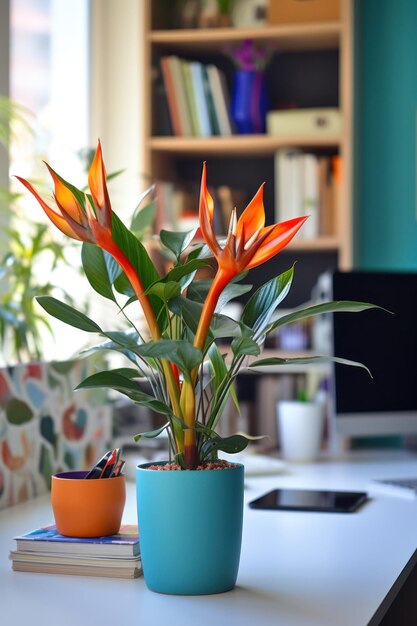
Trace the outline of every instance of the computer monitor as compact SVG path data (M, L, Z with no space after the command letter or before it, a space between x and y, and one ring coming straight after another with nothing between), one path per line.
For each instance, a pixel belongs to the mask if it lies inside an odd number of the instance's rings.
M331 389L332 393L332 426L336 434L349 437L373 435L401 435L417 433L417 273L351 271L353 272L336 272L331 275L331 297L335 300L354 300L374 303L389 310L392 314L376 309L355 313L339 313L332 315L332 347L334 355L362 362L370 369L373 379L363 369L336 364L332 369Z

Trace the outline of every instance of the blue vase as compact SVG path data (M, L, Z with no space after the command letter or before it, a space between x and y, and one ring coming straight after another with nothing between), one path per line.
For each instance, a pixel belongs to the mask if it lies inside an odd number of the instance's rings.
M150 463L138 466L136 471L138 520L142 563L145 581L149 589L160 593L190 595L222 593L234 588L238 572L242 534L244 469L242 465L222 470L212 470L160 471L147 469Z
M240 70L234 73L231 106L231 115L240 134L248 134L261 133L265 132L265 127L267 107L267 98L265 86L264 75L263 71L256 71Z

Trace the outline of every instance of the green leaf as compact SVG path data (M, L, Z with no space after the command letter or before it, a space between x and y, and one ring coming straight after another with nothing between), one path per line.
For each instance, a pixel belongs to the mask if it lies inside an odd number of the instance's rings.
M138 299L129 280L124 272L122 272L115 281L114 284L115 289L120 293L129 297L133 301Z
M155 438L159 436L164 430L166 430L169 425L168 421L166 424L159 428L154 430L141 433L135 435L133 438L135 442L139 441L142 437L149 438Z
M148 188L143 191L140 195L134 212L142 210L141 206L146 199L147 197L152 195L156 188L156 184L152 183ZM153 202L153 200L150 201Z
M215 393L219 387L224 380L228 375L228 369L224 359L217 345L213 343L208 350L208 354L213 375L212 386Z
M192 229L194 230L183 232L173 232L165 230L160 230L160 239L163 245L171 251L172 251L177 259L179 259L182 253L190 244L194 237L196 233L197 229Z
M195 334L201 314L203 306L201 303L194 302L182 296L171 300L169 306L171 311L177 315L182 315L185 323L190 330ZM239 323L229 317L218 314L214 314L210 327L209 338L219 338L240 336L241 330Z
M153 285L147 290L146 294L152 294L156 296L161 299L164 303L168 303L172 299L178 297L181 293L181 288L178 282L168 281L170 282L158 282Z
M133 232L137 233L141 233L152 226L153 222L155 221L157 204L155 199L148 204L141 209L136 212L135 213L132 219L130 228Z
M182 418L180 418L174 414L172 414L171 419L176 425L180 427L181 430L187 430L190 428L185 422Z
M140 278L145 290L154 283L160 280L160 277L144 246L139 241L124 225L114 212L112 215L112 232L113 238L117 245L122 250L134 267ZM123 272L114 283L116 290L129 296L135 295L126 276ZM150 296L151 303L157 318L163 305L158 298Z
M214 314L210 328L211 332L215 339L225 338L232 337L236 337L240 336L241 332L241 328L240 324L231 318L225 315L221 314Z
M257 342L249 337L243 336L235 338L232 342L231 347L233 352L237 357L243 355L249 355L256 356L260 354L260 348Z
M135 402L148 407L159 413L171 416L172 414L171 408L164 403L156 399L152 396L142 391L137 383L126 377L111 371L106 372L100 372L92 375L82 381L75 389L98 388L112 388L126 395Z
M186 262L187 263L177 265L166 274L165 280L166 282L171 281L178 281L184 277L190 274L195 273L196 270L202 267L206 267L209 265L206 261L198 259L194 259Z
M36 299L41 306L52 316L69 325L87 332L102 332L101 328L92 320L89 317L70 306L50 296L39 296Z
M115 260L111 256L96 245L84 242L82 248L82 262L84 271L89 282L95 291L104 297L115 302L115 298L112 287L115 281L122 272L121 268Z
M112 172L108 173L107 173L106 177L107 181L108 182L116 178L122 174L126 171L124 168Z
M277 307L281 303L288 293L292 283L294 272L293 266L292 268L269 281L257 290L249 300L244 308L241 320L245 325L253 330L255 335L262 341L265 329Z
M209 348L208 353L211 369L213 374L213 378L211 382L214 395L215 393L215 400L212 404L212 406L216 406L216 400L220 392L224 387L226 383L229 383L229 391L225 396L224 400L218 408L217 413L221 414L228 398L229 393L239 413L240 409L235 391L230 380L229 370L221 353L214 342ZM210 417L210 423L215 425L217 422L217 414Z
M141 376L140 372L134 368L122 367L121 368L117 368L107 371L113 374L115 374L130 379L140 378Z
M203 245L201 242L196 244L191 244L191 249L187 256L187 261L189 261L193 260L197 258L203 258L199 256L201 252L203 247Z
M136 331L130 331L126 332L120 331L109 331L101 334L111 340L110 341L106 341L87 348L81 351L81 356L87 356L94 353L107 350L113 350L123 354L136 365L136 359L134 355L134 352L138 344L139 336Z
M171 420L161 427L157 429L138 434L134 436L134 439L137 443L142 437L149 438L153 438L157 437L165 430L171 425L174 430L175 428L175 438L183 443L184 437L183 430L187 430L189 428L183 420L173 414L170 416Z
M266 332L268 333L281 326L303 319L326 313L345 312L361 312L368 309L377 308L390 312L385 309L371 303L351 301L331 301L307 307L303 309L299 309L281 317L269 326Z
M143 344L137 348L136 352L142 356L162 359L166 359L175 363L181 370L185 378L189 380L189 373L202 362L202 352L187 341L183 340L170 340L160 339L162 340Z
M140 336L136 330L130 330L128 331L108 331L101 333L106 337L112 342L120 346L129 350L133 350L137 348L137 347L140 342Z
M189 300L183 296L172 299L169 305L170 310L175 314L183 317L185 323L190 330L195 334L201 314L202 309L202 305Z
M239 297L247 293L252 289L252 285L240 285L233 283L229 283L222 292L216 306L216 313L220 312L232 299ZM211 286L212 280L206 279L196 281L192 282L187 291L187 298L197 302L204 303L206 297Z
M237 434L224 438L218 437L210 439L204 442L201 450L202 452L202 456L205 458L213 452L220 450L230 454L234 454L240 452L246 448L249 443L249 439L243 435Z
M333 362L365 369L372 378L372 375L369 369L362 363L337 357L325 356L320 355L320 356L286 358L271 357L252 362L250 365L250 369L255 367L268 366L286 365L309 364L324 362Z

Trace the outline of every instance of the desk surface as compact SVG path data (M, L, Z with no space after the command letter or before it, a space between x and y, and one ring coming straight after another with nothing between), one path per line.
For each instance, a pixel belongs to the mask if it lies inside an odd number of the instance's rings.
M254 623L258 626L278 624L285 626L359 626L368 624L417 548L417 501L379 494L354 514L334 514L254 511L245 506L243 545L237 588L230 592L214 596L182 597L161 595L148 591L143 579L124 580L22 573L12 572L7 552L14 547L13 536L52 521L49 497L45 496L0 512L0 611L2 622L35 626L88 626L92 623L147 626L165 623L193 626L203 618L207 623L234 626ZM246 480L246 502L274 487L294 487L366 490L370 478L417 476L417 455L400 453L357 454L342 462L325 461L309 465L289 465L286 474ZM124 522L136 522L134 485L129 483Z

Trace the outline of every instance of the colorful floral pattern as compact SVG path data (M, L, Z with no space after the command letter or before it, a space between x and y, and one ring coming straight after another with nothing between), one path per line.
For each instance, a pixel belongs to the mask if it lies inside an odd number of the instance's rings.
M111 445L112 427L112 406L107 403L104 393L88 390L73 391L77 384L91 372L87 361L71 361L67 362L26 364L0 369L0 510L49 490L51 474L60 471L89 468Z

